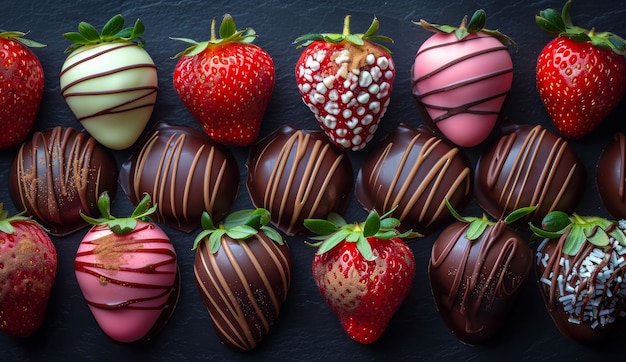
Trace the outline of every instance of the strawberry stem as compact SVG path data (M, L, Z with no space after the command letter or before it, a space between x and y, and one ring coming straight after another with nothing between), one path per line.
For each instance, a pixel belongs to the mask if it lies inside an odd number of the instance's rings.
M80 212L80 216L88 223L94 225L106 225L114 234L123 235L131 232L135 229L138 220L147 221L149 215L155 212L157 208L157 204L150 206L151 198L149 194L145 193L143 198L138 204L133 212L129 217L117 218L110 213L110 208L111 200L106 190L100 196L98 200L98 205L102 218L93 218Z

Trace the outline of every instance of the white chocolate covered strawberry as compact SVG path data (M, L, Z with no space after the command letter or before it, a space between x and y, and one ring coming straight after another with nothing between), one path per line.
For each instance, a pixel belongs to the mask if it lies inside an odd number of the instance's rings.
M128 148L137 140L147 125L153 110L157 95L158 83L156 66L150 56L143 47L144 42L141 36L145 28L139 19L132 28L124 28L124 18L120 15L116 15L106 23L100 32L88 23L80 22L77 32L64 33L65 37L74 43L65 51L70 53L63 65L60 75L61 92L71 110L89 134L108 148L119 150Z

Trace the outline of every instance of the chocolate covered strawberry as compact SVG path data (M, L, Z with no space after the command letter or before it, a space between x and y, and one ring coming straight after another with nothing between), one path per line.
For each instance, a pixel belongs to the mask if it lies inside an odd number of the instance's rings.
M216 227L209 214L205 212L202 217L203 231L198 234L193 247L196 251L194 270L196 283L206 305L218 337L225 345L245 351L253 349L263 340L278 317L282 305L286 298L291 279L291 257L289 249L279 233L267 225L270 220L270 213L264 209L238 211L227 216L223 224Z
M313 238L321 241L312 245L319 246L312 263L313 277L323 298L337 317L348 336L358 343L365 344L373 343L381 337L392 318L410 291L415 274L415 260L412 252L401 238L412 237L410 231L399 235L395 228L399 225L399 220L389 217L389 213L380 216L373 210L363 223L347 224L343 218L336 214L330 214L329 220L309 219L305 220L305 227L322 236Z
M305 47L295 67L296 82L303 101L309 107L318 123L333 143L339 147L356 151L362 149L372 139L380 121L387 109L390 99L395 73L395 66L389 50L374 42L379 41L393 42L390 38L376 34L380 25L376 17L364 34L351 34L350 29L350 15L345 17L342 34L325 33L321 34L305 34L294 41L303 43L297 47Z
M132 28L124 28L124 18L120 15L116 15L105 24L100 32L88 23L82 22L78 25L78 32L69 32L62 35L74 43L66 49L68 55L61 69L60 78L61 92L71 110L88 133L106 147L118 150L127 148L134 144L145 128L150 118L155 104L158 86L157 71L156 66L144 47L144 41L141 37L144 31L144 24L138 19Z
M617 222L598 217L582 216L576 214L568 215L560 211L550 212L543 220L541 229L531 225L531 229L543 240L537 248L536 269L539 288L549 313L559 331L568 338L583 343L599 343L623 323L626 307L626 221Z
M485 29L486 15L483 10L477 10L469 21L465 17L459 27L431 24L423 20L416 24L435 33L424 42L417 51L411 71L411 83L414 97L424 120L433 130L437 130L455 144L462 147L473 147L484 141L495 127L511 89L513 74L513 67L507 44L515 44L509 37L497 31Z
M43 323L57 270L57 254L54 246L43 228L33 220L20 214L10 217L0 203L0 329L9 335L16 337L28 337L38 330Z
M536 75L537 89L545 107L557 130L564 136L571 139L580 139L596 128L623 98L626 92L626 40L610 32L599 32L594 29L588 30L573 25L570 13L571 1L567 0L561 12L554 9L542 10L536 18L536 22L541 29L556 36L541 51L537 60Z
M533 253L524 239L508 226L533 210L534 207L518 209L503 219L492 221L485 217L462 217L447 203L449 209L458 221L450 225L441 232L433 245L428 272L431 288L437 308L447 326L458 339L467 344L479 344L487 341L495 335L506 321L532 267Z
M226 13L219 28L219 38L215 30L216 20L213 19L211 27L211 40L200 42L185 38L171 38L190 44L188 48L176 55L179 59L173 74L174 87L182 102L189 110L211 138L221 143L243 146L251 144L258 136L263 117L272 95L275 81L275 70L272 58L264 49L251 43L257 35L252 28L237 30L233 17Z
M119 342L132 342L148 339L163 327L175 309L180 291L180 281L175 250L169 238L161 228L146 218L155 211L156 205L150 206L151 198L147 193L130 217L116 218L110 214L110 200L106 192L99 197L99 205L102 216L99 220L84 215L85 220L94 225L84 237L78 248L74 263L76 277L82 293L96 321L106 335Z
M0 129L0 151L20 144L28 135L33 128L43 95L44 81L43 68L37 56L30 48L43 47L44 45L24 37L26 33L12 31L0 32Z

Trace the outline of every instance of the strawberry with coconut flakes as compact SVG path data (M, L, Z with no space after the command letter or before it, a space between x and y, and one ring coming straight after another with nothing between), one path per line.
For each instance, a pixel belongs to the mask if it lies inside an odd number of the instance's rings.
M313 276L316 284L325 301L339 320L346 334L355 341L362 344L370 344L379 339L385 331L390 321L410 291L415 274L415 259L411 250L402 239L417 236L410 231L401 234L395 230L400 220L389 217L391 211L381 216L375 211L371 211L364 223L347 224L342 217L334 213L330 215L328 220L314 219L305 219L305 227L321 236L312 238L321 241L311 245L319 246L312 263Z
M60 75L61 92L69 107L88 133L104 146L116 150L126 149L135 143L147 125L155 105L158 87L157 70L153 60L143 47L144 41L141 37L144 31L143 23L138 19L132 28L124 28L124 18L120 15L116 15L105 24L100 32L91 25L84 22L79 23L77 32L70 32L63 34L65 38L73 42L66 50L69 54L62 67Z
M0 127L2 131L0 135L0 150L8 149L21 143L28 135L33 128L43 95L44 85L44 75L42 66L38 58L30 48L44 47L46 45L24 38L26 33L11 31L0 32Z
M626 92L626 40L610 32L596 32L595 29L587 30L573 25L570 14L571 1L567 1L560 13L554 9L543 10L536 18L536 23L542 30L557 36L544 47L538 57L536 71L536 84L541 99L557 130L564 136L571 139L580 139L596 128L623 98Z
M577 342L590 344L600 343L625 322L626 310L626 221L615 221L593 216L569 215L561 211L552 211L542 221L541 228L530 225L535 235L543 239L537 248L536 261L536 276L545 305L558 330L565 336Z
M305 104L309 107L320 126L334 144L341 148L357 151L362 149L372 140L380 121L387 109L390 99L395 73L395 65L388 49L373 42L378 41L394 42L390 38L376 34L380 25L376 17L365 34L350 34L350 15L344 18L343 32L339 34L324 33L303 35L295 40L296 43L303 42L298 48L305 47L296 65L295 71L298 89Z
M42 227L36 222L31 219L20 214L10 217L0 203L0 329L9 335L16 337L28 337L38 330L43 323L51 291L56 277L57 265L57 254L54 245Z
M181 100L209 136L218 142L238 146L247 146L255 141L259 133L263 117L271 98L275 82L275 72L273 60L265 50L251 43L256 38L256 34L252 28L237 30L235 22L231 15L225 14L219 29L219 39L215 31L216 19L211 23L211 40L199 42L186 38L171 38L191 45L174 57L180 57L173 74L173 85Z

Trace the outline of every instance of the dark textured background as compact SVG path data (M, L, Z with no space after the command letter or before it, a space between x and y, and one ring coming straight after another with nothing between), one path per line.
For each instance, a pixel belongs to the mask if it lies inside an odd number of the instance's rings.
M300 99L295 83L294 68L300 52L292 43L297 36L310 32L340 32L344 15L352 14L352 32L365 32L375 14L380 20L380 33L392 37L396 42L390 46L398 71L389 108L374 139L385 137L400 121L416 125L422 122L414 104L409 85L409 70L418 47L430 34L410 22L422 18L432 22L458 25L464 14L471 15L478 7L487 11L487 27L505 32L517 41L520 49L512 54L515 71L510 103L503 109L506 116L518 123L539 123L554 130L539 100L534 84L534 68L537 55L550 38L536 27L533 16L546 7L561 8L564 1L486 0L442 2L438 0L309 2L303 1L115 1L59 1L21 0L2 7L0 27L9 30L31 31L30 38L48 44L46 48L35 50L43 65L46 76L43 102L35 128L41 131L57 125L81 128L60 95L58 75L65 57L63 51L69 44L60 34L75 30L79 21L87 21L99 28L115 13L123 13L129 25L138 17L145 23L146 48L158 66L160 90L151 123L162 119L173 124L200 128L178 99L172 87L172 74L176 61L170 58L185 46L168 37L190 37L200 41L208 38L211 19L227 12L233 15L239 27L251 26L260 34L255 43L270 52L276 65L277 83L261 132L262 137L286 122L302 128L317 129L316 123ZM63 238L53 238L58 251L58 273L44 326L32 337L21 341L0 334L0 360L48 360L77 358L141 360L242 360L252 358L267 360L344 360L356 358L363 360L484 360L499 359L566 360L595 358L601 355L616 355L626 334L622 329L602 347L586 347L567 340L557 332L544 308L533 277L529 280L511 318L498 336L485 345L471 347L462 344L450 334L436 311L428 283L427 267L431 246L437 234L411 242L418 268L412 291L391 322L385 335L373 345L359 345L347 337L315 288L310 270L314 249L304 245L301 237L288 238L294 261L292 285L278 321L263 342L252 352L242 353L220 345L194 282L192 241L196 233L186 234L164 227L176 247L183 278L182 292L176 312L164 330L150 342L130 345L113 342L103 334L92 317L81 295L74 276L73 258L84 230ZM582 141L571 142L584 161L589 174L586 192L582 196L578 213L608 216L600 204L595 183L595 164L602 149L616 130L622 130L626 105L624 100L603 126ZM575 0L573 4L574 20L580 26L620 32L626 16L625 1L604 2ZM14 149L0 154L0 200L11 213L16 212L7 192L8 172ZM242 181L235 209L252 207L245 186L247 148L231 148L239 161ZM127 215L132 207L121 189L113 205L113 215ZM367 215L353 197L346 218L350 221L361 220ZM369 148L350 156L356 171ZM473 201L463 213L479 216L482 212ZM474 163L482 147L466 150ZM129 150L114 152L120 163L128 157Z

